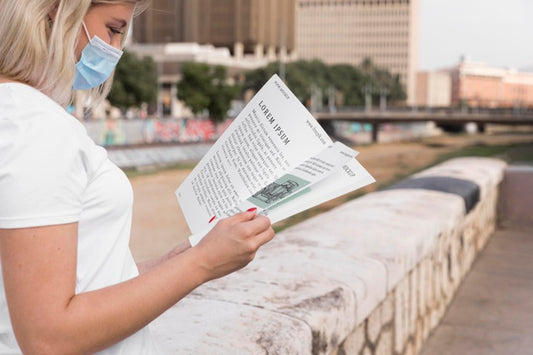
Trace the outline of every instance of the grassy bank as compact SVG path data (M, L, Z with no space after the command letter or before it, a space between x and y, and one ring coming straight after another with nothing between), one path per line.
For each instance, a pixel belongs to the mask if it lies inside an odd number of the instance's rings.
M511 164L533 164L533 144L522 144L500 145L493 145L479 144L477 145L471 146L448 153L442 154L438 159L438 163L454 158L467 156L488 157L494 157L499 158Z

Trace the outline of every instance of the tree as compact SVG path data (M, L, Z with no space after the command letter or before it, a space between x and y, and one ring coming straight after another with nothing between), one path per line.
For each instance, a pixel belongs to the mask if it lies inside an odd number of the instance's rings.
M364 74L357 68L348 64L337 64L329 67L328 79L331 84L338 92L342 93L343 98L342 105L349 106L361 106L364 102L364 95L361 89L364 85Z
M378 100L380 95L379 90L385 89L388 93L388 98L389 102L396 102L405 100L406 96L405 90L400 81L399 75L391 73L384 69L382 69L373 64L371 60L368 58L362 62L360 66L365 78L365 84L369 84L374 89L373 96L373 100Z
M139 107L142 103L151 104L156 104L158 85L156 64L151 57L145 57L141 59L134 54L128 51L124 51L124 53L116 68L112 87L108 99L112 105L118 107L124 111L131 107Z
M189 62L184 64L182 72L183 78L178 84L178 98L183 101L191 110L195 114L199 114L207 110L212 121L216 122L221 121L227 117L227 113L230 108L232 100L236 98L240 91L238 86L229 85L227 82L227 72L225 67L221 66L216 66L212 67L206 64Z
M346 64L327 65L318 60L308 61L302 60L286 64L286 83L300 100L305 103L309 100L311 95L310 88L314 86L320 88L324 94L332 86L343 99L342 104L348 106L360 106L364 104L364 88L368 84L377 91L374 96L379 97L379 89L387 89L389 102L397 102L405 99L405 91L400 82L399 77L375 66L370 60L366 60L358 67ZM271 76L278 71L279 63L271 63L265 67L254 70L247 73L243 88L258 91ZM328 99L327 95L323 95L324 105Z
M313 84L323 89L327 88L328 84L327 79L327 73L328 69L326 65L318 60L310 61L305 61L301 60L286 64L286 77L285 81L295 95L300 101L305 102L311 97L310 89ZM250 89L257 92L272 75L278 72L279 62L275 62L264 67L246 73L246 77L244 87L246 89Z

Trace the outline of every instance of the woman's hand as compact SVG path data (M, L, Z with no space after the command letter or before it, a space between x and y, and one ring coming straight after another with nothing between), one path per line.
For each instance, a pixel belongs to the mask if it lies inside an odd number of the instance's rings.
M200 242L195 248L199 255L198 263L206 281L224 276L245 266L253 259L259 247L273 239L274 235L270 220L264 216L256 215L256 210L239 213L233 216L220 220L217 224Z

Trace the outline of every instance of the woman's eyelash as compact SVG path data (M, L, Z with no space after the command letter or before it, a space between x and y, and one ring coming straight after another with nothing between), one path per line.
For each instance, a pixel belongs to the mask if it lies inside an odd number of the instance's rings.
M124 32L116 28L110 27L109 26L110 31L115 34L121 34L121 36Z

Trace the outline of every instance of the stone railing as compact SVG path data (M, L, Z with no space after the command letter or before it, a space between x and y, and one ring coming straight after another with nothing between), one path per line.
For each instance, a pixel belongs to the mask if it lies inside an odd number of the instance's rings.
M476 158L458 158L419 173L387 190L371 193L283 231L259 252L255 260L245 269L229 276L203 285L155 321L153 331L164 354L415 354L432 329L437 325L461 281L495 226L498 190L506 164L496 159Z

